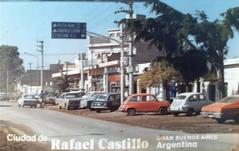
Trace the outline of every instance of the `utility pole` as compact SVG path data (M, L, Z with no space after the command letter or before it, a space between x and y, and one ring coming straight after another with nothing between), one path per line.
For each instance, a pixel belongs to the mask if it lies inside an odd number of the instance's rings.
M128 69L129 75L129 95L132 95L134 92L134 79L133 74L134 70L133 61L133 47L134 35L131 31L130 33L130 35L129 39L130 37L129 50L129 55L128 53L129 59ZM132 28L133 14L134 13L133 8L133 0L131 0L128 2L129 6L129 14L130 28Z
M43 82L44 78L43 80L43 75L44 61L44 53L43 55L44 51L43 47L44 49L43 43L45 42L41 41L37 41L37 45L38 43L37 47L41 49L36 51L39 51L41 54L41 89L43 92L44 88Z
M121 54L120 61L120 73L121 71L120 78L120 84L121 100L121 104L123 104L124 98L124 84L125 86L124 79L125 74L124 69L124 35L123 28L123 24L120 25L121 37L121 41L120 45L121 49L120 54Z
M79 55L80 65L80 71L81 75L80 82L81 80L80 84L80 88L83 89L84 89L84 69L83 60L84 58L83 57L84 53L80 53Z
M30 79L30 93L32 93L32 77L28 78ZM31 74L31 67L32 63L31 62L27 64L29 64L29 74L30 76L34 74Z
M129 95L132 95L134 91L134 82L133 73L134 69L133 64L133 45L134 35L131 31L128 36L129 36L129 41L127 41L129 45L128 60L128 65L127 69L129 85ZM127 4L129 7L129 9L127 10L122 9L116 12L117 13L125 13L129 15L129 17L125 19L128 19L130 24L130 28L132 28L133 14L134 13L133 8L134 0L120 0L119 2Z
M6 94L8 97L9 89L9 71L7 66L7 71L6 72L7 76L6 83Z

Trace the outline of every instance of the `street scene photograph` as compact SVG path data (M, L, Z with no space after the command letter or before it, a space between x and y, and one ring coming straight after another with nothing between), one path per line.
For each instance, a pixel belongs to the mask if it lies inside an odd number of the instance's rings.
M0 0L0 151L239 151L239 0L216 0L212 1L176 0Z

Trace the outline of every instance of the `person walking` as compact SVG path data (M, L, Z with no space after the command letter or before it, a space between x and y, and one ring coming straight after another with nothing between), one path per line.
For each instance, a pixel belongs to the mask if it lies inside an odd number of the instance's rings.
M39 96L40 107L42 108L44 105L44 101L45 95L42 89Z

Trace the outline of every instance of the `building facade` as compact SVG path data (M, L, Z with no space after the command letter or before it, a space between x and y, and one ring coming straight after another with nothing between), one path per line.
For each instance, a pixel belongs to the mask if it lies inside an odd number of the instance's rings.
M26 70L23 75L17 82L16 90L23 93L39 93L41 90L41 70L36 69L32 69L30 70ZM63 69L63 65L61 64L51 64L48 70L43 70L43 80L44 90L47 91L53 91L52 88L54 88L55 81L52 77L52 74L56 72L58 72Z

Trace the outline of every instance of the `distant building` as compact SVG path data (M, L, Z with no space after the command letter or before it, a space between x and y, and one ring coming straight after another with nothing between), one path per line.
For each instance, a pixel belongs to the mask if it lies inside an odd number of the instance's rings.
M34 70L26 70L23 75L17 82L16 90L25 93L37 93L41 91L41 70L37 69L32 69ZM61 71L63 69L63 65L61 64L51 64L48 70L43 70L43 80L44 90L51 90L55 83L54 82L54 78L53 80L52 75L53 73Z
M230 95L239 94L239 58L236 58L232 59L226 59L224 62L224 71L225 83L227 90L227 95Z

